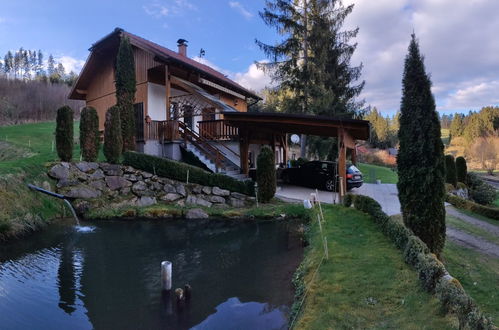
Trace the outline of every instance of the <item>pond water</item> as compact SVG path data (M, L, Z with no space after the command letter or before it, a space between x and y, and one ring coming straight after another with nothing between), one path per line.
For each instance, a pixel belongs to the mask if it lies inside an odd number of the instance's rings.
M92 231L78 231L71 225L55 225L28 238L0 246L0 329L261 329L286 329L288 322L288 313L293 297L291 278L302 257L301 244L288 223L267 223L194 220L196 221L104 221L90 223L96 228ZM192 288L192 298L180 306L176 304L173 293L162 293L160 279L160 263L165 260L173 262L173 288L183 287L187 282Z

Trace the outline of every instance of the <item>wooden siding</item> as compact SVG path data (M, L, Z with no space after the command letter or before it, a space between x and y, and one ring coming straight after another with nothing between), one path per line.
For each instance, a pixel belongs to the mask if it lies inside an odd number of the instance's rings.
M247 112L247 104L245 100L236 97L231 95L223 94L225 93L220 93L220 100L232 107L233 107L240 112ZM236 103L235 101L237 100L237 104L234 103Z

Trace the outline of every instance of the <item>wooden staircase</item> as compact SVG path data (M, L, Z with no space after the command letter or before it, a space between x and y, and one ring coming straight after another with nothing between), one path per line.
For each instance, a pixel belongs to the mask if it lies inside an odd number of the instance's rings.
M221 173L232 177L239 180L244 180L248 178L245 174L241 174L241 170L240 167L230 160L226 155L230 152L239 157L235 152L222 143L214 143L195 132L189 128L182 122L178 121L178 127L180 136L184 141L184 148L192 153L204 164L212 171L215 173ZM225 150L222 151L222 146Z

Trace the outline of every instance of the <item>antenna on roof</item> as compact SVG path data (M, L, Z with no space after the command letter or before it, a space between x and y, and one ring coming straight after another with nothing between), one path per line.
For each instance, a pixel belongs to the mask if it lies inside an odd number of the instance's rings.
M199 53L199 57L202 58L204 57L206 52L205 51L203 48L201 48Z

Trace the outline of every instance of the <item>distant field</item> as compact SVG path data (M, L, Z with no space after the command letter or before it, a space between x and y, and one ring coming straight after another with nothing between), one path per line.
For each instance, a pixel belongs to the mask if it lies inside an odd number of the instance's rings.
M398 176L395 170L390 169L392 168L363 163L358 163L357 167L359 168L363 175L364 182L369 183L375 183L377 179L381 180L381 183L389 183L394 184L398 182Z

